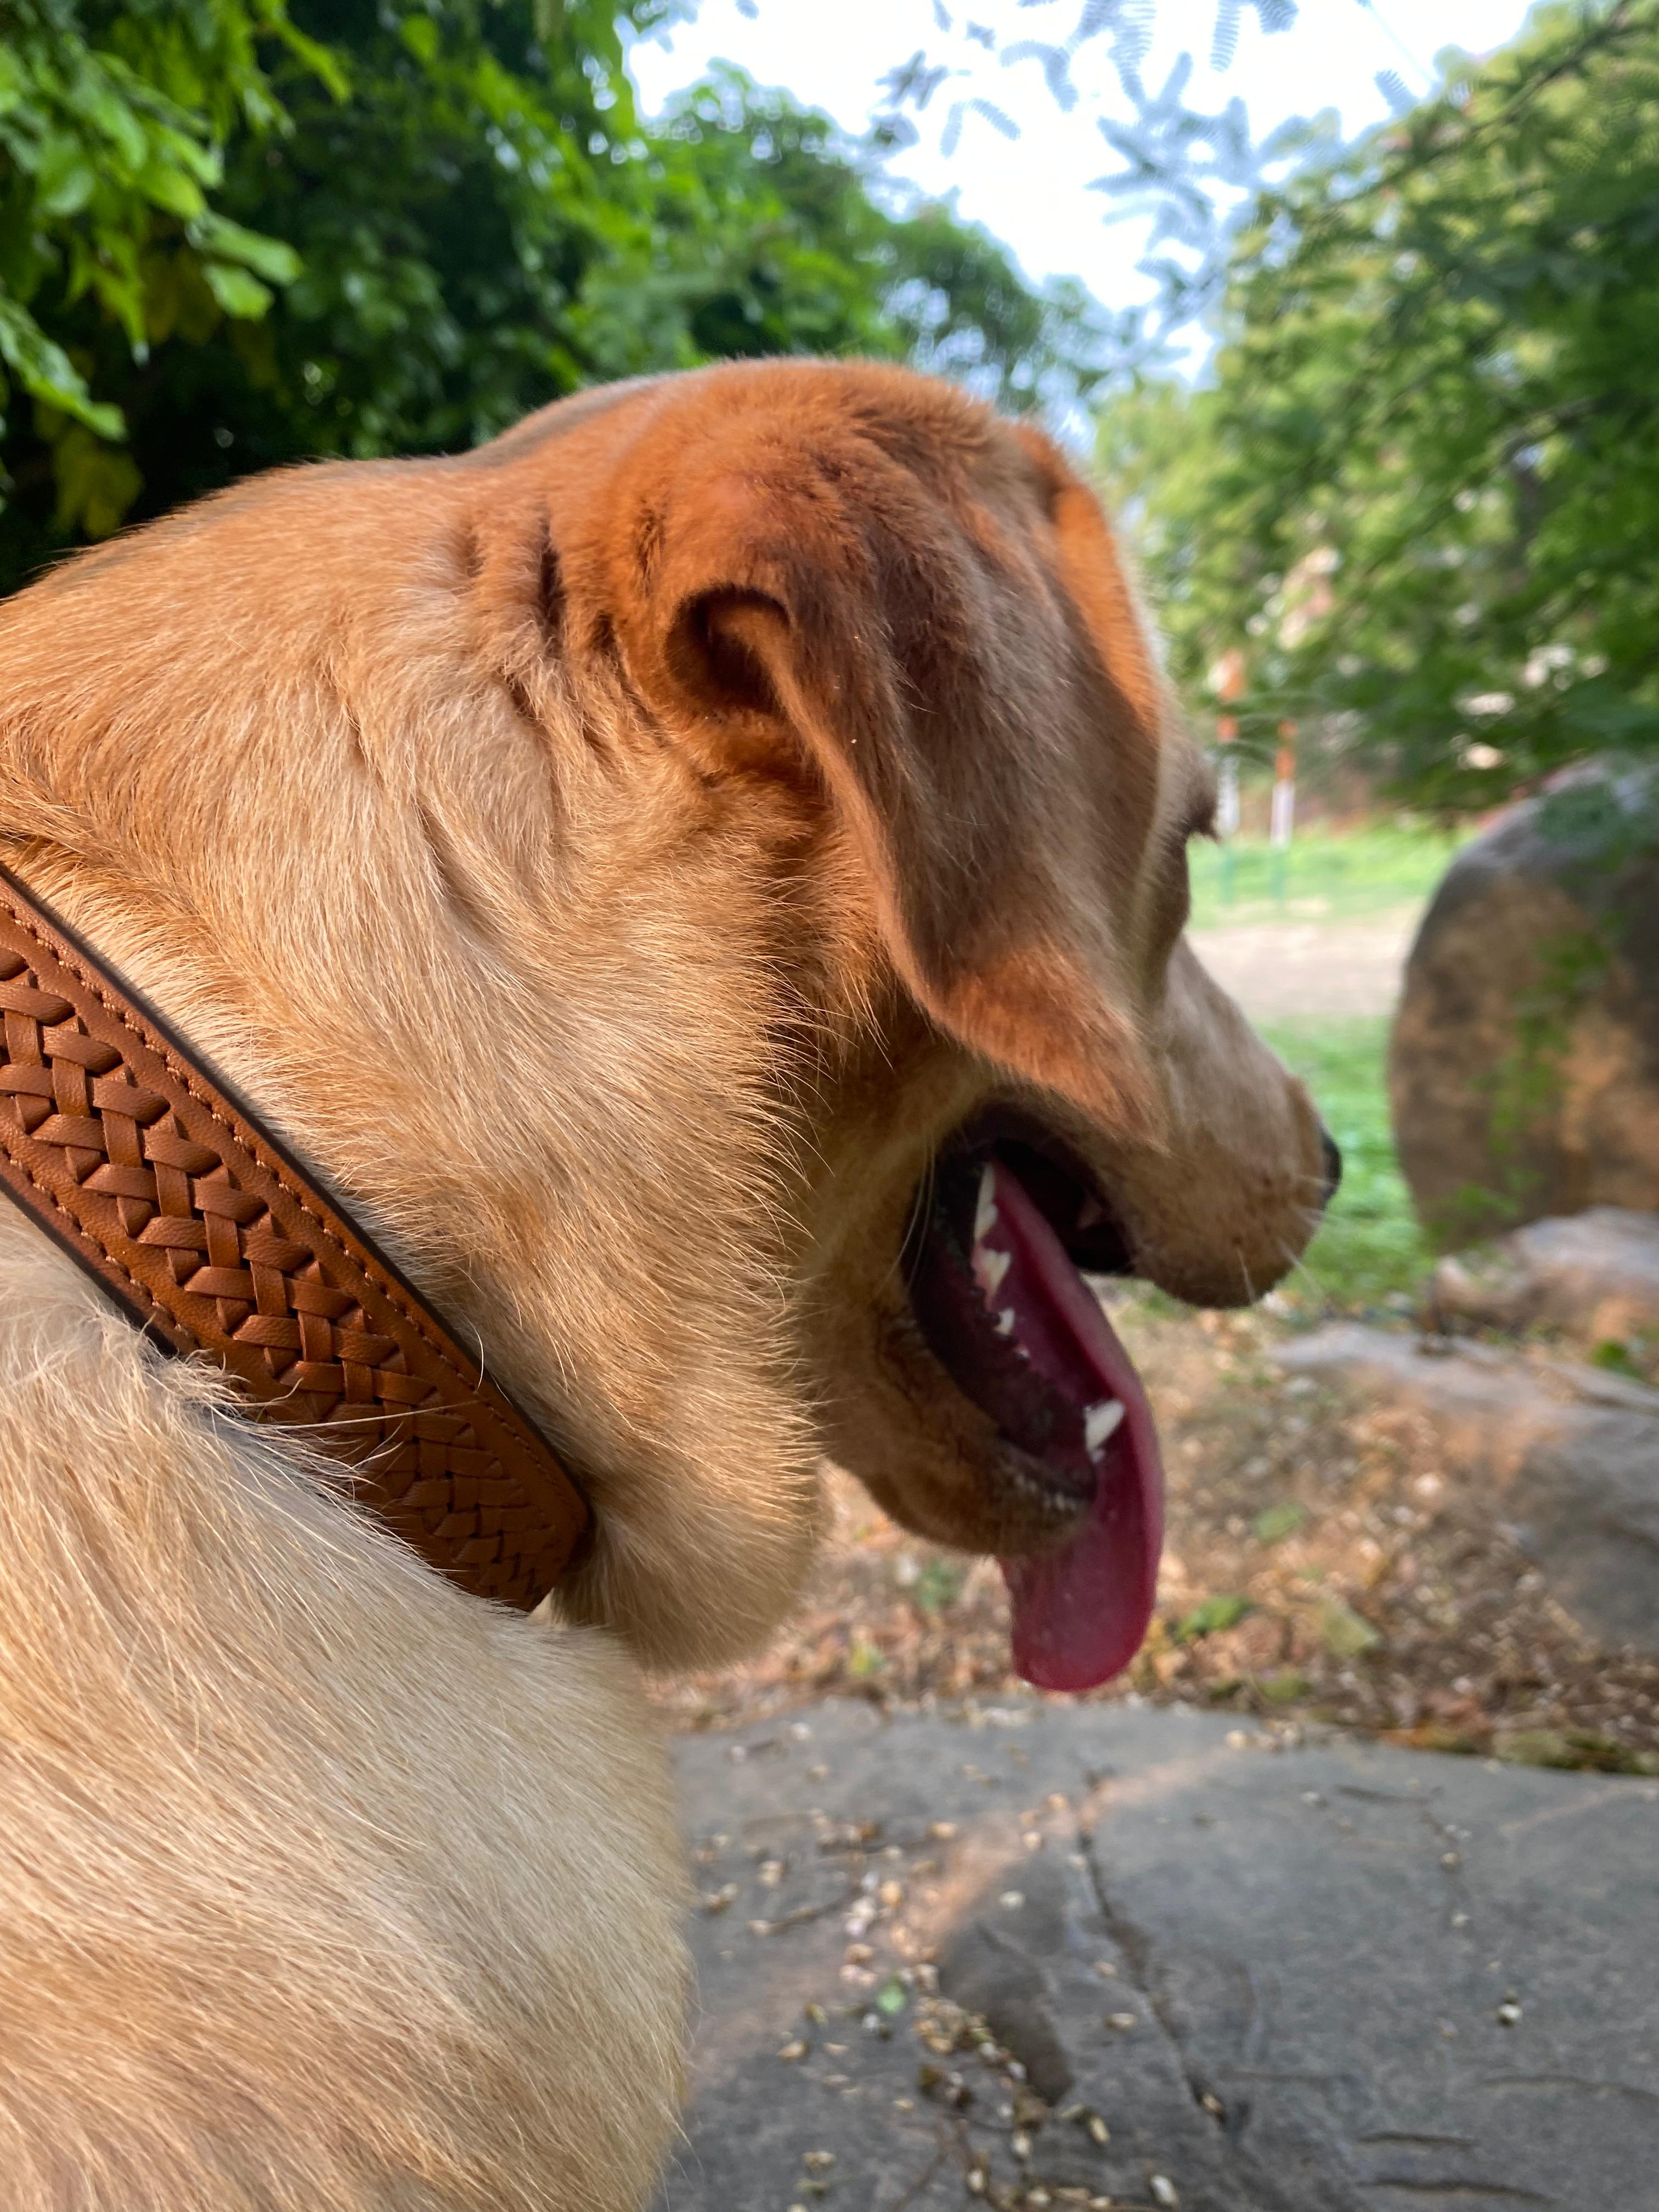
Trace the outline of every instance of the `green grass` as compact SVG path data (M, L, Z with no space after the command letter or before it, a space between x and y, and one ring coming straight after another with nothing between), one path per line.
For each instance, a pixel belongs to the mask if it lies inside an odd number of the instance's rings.
M1342 1186L1299 1269L1285 1283L1284 1294L1304 1309L1317 1310L1328 1304L1352 1311L1375 1308L1415 1292L1432 1258L1415 1218L1391 1137L1385 1079L1388 1021L1380 1016L1264 1024L1262 1032L1291 1068L1307 1083L1345 1158Z
M1318 830L1297 837L1281 853L1259 839L1237 838L1227 847L1195 840L1189 849L1194 927L1203 927L1277 917L1358 918L1427 900L1457 849L1460 838L1425 827L1374 825L1344 834Z

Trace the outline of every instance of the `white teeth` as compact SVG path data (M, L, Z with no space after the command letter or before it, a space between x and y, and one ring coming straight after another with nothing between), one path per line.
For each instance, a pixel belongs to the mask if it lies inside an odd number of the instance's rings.
M1099 1401L1087 1408L1085 1419L1085 1449L1091 1456L1097 1456L1124 1418L1125 1409L1121 1402L1111 1400Z
M1016 1321L1015 1310L1011 1307L999 1311L995 1317L995 1329L999 1336L1006 1338L1010 1337L1014 1334Z
M994 1169L988 1164L982 1170L979 1185L973 1234L975 1244L981 1243L997 1222L998 1212L994 1200L995 1182Z
M974 1273L988 1304L994 1299L1012 1264L1012 1255L1006 1252L981 1249L975 1251L973 1261Z

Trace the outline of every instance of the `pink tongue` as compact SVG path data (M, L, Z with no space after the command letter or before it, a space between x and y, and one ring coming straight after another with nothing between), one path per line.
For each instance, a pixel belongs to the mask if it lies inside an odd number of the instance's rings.
M1163 1480L1154 1419L1133 1365L1052 1228L1015 1176L998 1164L992 1169L997 1220L981 1244L1010 1257L995 1302L1015 1311L1018 1339L1040 1371L1083 1406L1109 1397L1122 1403L1126 1416L1102 1455L1096 1491L1079 1529L1057 1550L1000 1561L1013 1606L1012 1653L1017 1671L1036 1687L1076 1692L1096 1686L1127 1666L1143 1641L1152 1613L1163 1532Z

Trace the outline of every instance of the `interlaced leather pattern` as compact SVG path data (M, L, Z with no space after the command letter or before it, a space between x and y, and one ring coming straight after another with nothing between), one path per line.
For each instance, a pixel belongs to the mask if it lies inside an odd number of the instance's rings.
M179 1352L207 1354L234 1376L253 1415L303 1428L310 1442L349 1463L356 1494L435 1566L473 1593L531 1607L549 1590L587 1530L587 1507L546 1442L287 1152L186 1055L183 1047L14 879L0 870L0 1181L150 1333Z

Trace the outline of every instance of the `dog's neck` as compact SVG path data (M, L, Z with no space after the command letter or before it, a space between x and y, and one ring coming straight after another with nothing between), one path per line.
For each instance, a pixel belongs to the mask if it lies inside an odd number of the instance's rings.
M281 658L267 648L268 619L182 532L134 594L131 635L116 641L39 623L0 744L0 857L131 981L331 1183L521 1403L567 1444L618 1546L601 1546L570 1601L576 1618L626 1608L630 1561L648 1559L660 1583L693 1516L702 1556L726 1551L734 1602L772 1613L804 1544L763 1492L810 1492L811 1451L789 1390L763 1360L781 1290L755 1255L775 1247L777 1091L756 998L769 986L764 842L722 831L723 798L622 726L601 693L577 700L556 667L508 684L480 674L465 599L433 586L434 547L405 546L401 567L346 596L356 611L349 635L317 579L297 582ZM684 1654L693 1632L688 1618L663 1622L664 1650ZM52 592L73 612L73 569Z

